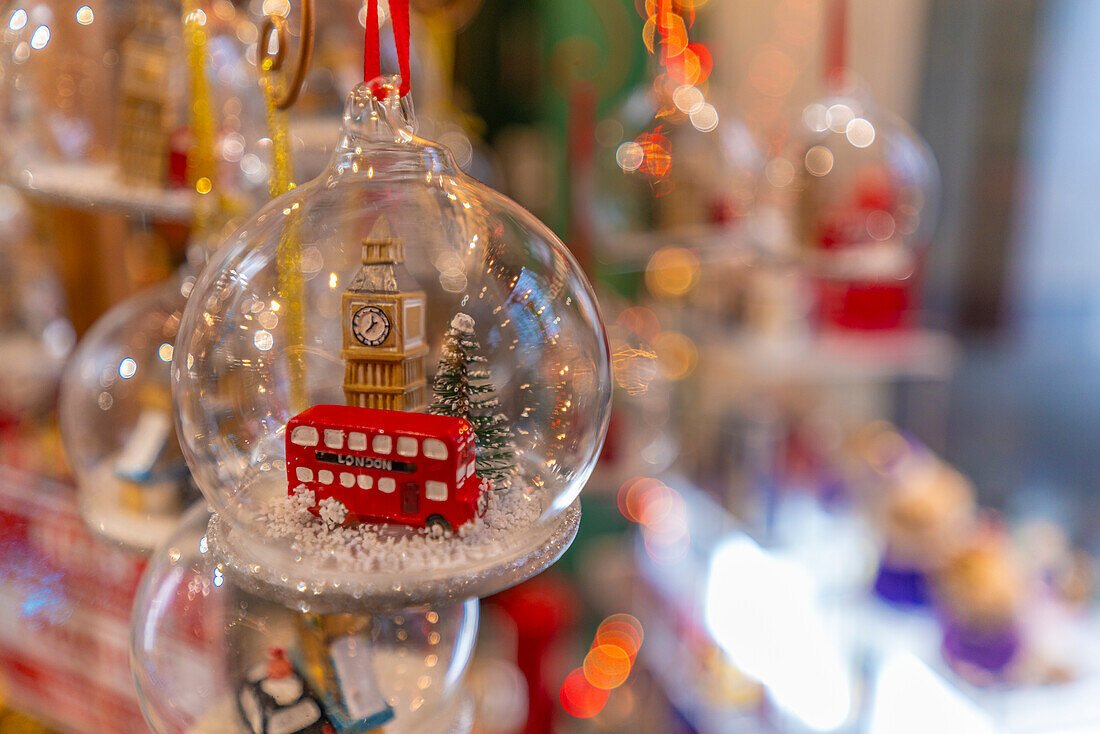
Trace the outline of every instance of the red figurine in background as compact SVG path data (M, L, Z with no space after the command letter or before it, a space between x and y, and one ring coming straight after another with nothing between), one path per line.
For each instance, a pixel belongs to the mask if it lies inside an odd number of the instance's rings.
M290 419L286 429L286 456L289 493L293 495L303 487L315 493L316 505L310 510L331 525L340 525L349 517L372 522L400 523L429 529L438 536L484 514L487 504L487 483L475 472L474 433L469 421L455 417L335 405L317 405Z

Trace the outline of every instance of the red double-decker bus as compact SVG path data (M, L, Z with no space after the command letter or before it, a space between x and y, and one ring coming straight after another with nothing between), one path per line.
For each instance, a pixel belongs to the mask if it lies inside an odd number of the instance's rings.
M349 515L364 521L400 523L430 528L436 534L458 527L485 512L487 483L475 474L474 434L470 423L462 418L338 405L316 405L291 418L286 427L286 459L289 493L303 485L314 491L317 502L333 497L345 506Z

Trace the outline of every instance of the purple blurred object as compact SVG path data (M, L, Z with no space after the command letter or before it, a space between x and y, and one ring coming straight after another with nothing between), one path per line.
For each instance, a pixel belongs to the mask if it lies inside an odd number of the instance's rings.
M992 629L974 629L946 619L944 625L943 653L948 662L957 662L970 664L994 674L999 674L1012 662L1021 646L1020 633L1014 624Z
M894 605L912 608L929 606L931 599L927 574L922 570L910 567L892 565L890 559L884 557L880 565L874 584L874 591L883 600Z

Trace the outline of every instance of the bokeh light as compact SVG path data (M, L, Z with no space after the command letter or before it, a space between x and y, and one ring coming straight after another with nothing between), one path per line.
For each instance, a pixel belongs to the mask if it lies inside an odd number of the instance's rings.
M577 718L590 718L599 714L606 704L611 691L594 687L585 677L583 668L577 668L568 675L563 684L560 693L560 700L563 707L569 714Z
M647 264L645 276L647 287L654 296L667 298L683 296L688 293L697 285L699 278L699 259L696 253L691 250L675 247L665 247L654 253Z
M632 665L632 661L625 650L617 644L606 643L594 645L584 659L583 669L585 677L590 684L598 689L612 690L622 685L628 679Z

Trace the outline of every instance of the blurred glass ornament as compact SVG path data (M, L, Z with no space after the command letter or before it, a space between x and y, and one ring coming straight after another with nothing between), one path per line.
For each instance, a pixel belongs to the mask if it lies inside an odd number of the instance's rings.
M81 512L88 525L101 536L143 551L151 551L173 530L184 508L197 496L190 484L190 476L177 439L170 392L171 363L182 311L196 279L185 268L173 277L118 304L101 317L81 341L62 377L59 412L63 444L77 480Z
M308 597L333 605L418 603L461 595L484 595L541 571L568 547L580 516L577 498L596 461L608 421L611 383L607 344L593 291L567 250L547 228L519 206L461 173L448 150L416 136L410 98L399 99L391 76L384 101L361 85L349 97L340 149L323 175L271 203L240 229L205 270L185 311L174 361L174 393L187 459L199 486L216 511L210 537L227 566L289 603ZM441 542L400 526L315 535L296 520L286 478L284 429L288 420L311 404L344 403L346 314L342 299L362 264L364 239L376 240L380 236L403 243L406 274L426 296L425 331L411 333L418 320L410 310L400 317L411 329L398 353L410 369L396 383L419 395L415 382L436 361L445 329L459 311L471 317L516 446L516 472L509 488L492 494L485 517ZM425 358L419 343L433 351Z
M189 90L189 48L184 38L183 5L174 0L107 1L91 6L77 0L13 0L0 13L0 68L3 72L3 117L8 134L4 141L11 179L37 196L79 207L95 206L174 221L187 220L194 201L187 177L188 156L193 154L192 104L206 104ZM266 180L263 113L256 72L258 21L225 0L196 1L190 22L204 33L206 74L210 87L209 114L218 121L211 144L217 160L217 178L222 194L257 201ZM201 194L208 190L191 181Z
M804 107L785 147L766 164L758 233L763 246L784 258L794 258L818 279L823 318L841 325L873 328L898 326L915 299L915 277L934 230L939 194L939 177L935 160L926 143L899 118L870 104L861 94L828 97Z
M142 708L154 733L230 734L276 730L259 728L259 722L298 717L299 726L292 731L321 731L321 723L341 712L351 719L367 720L389 732L469 732L472 711L462 683L477 635L478 605L476 600L378 613L361 611L332 615L281 606L236 585L233 576L218 562L206 535L210 514L197 504L150 560L136 598L131 631L131 662Z
M596 228L605 243L613 243L617 236L654 230L709 234L739 224L751 209L762 158L755 141L741 119L709 102L702 87L679 82L666 72L632 92L617 112L597 124L597 179Z

